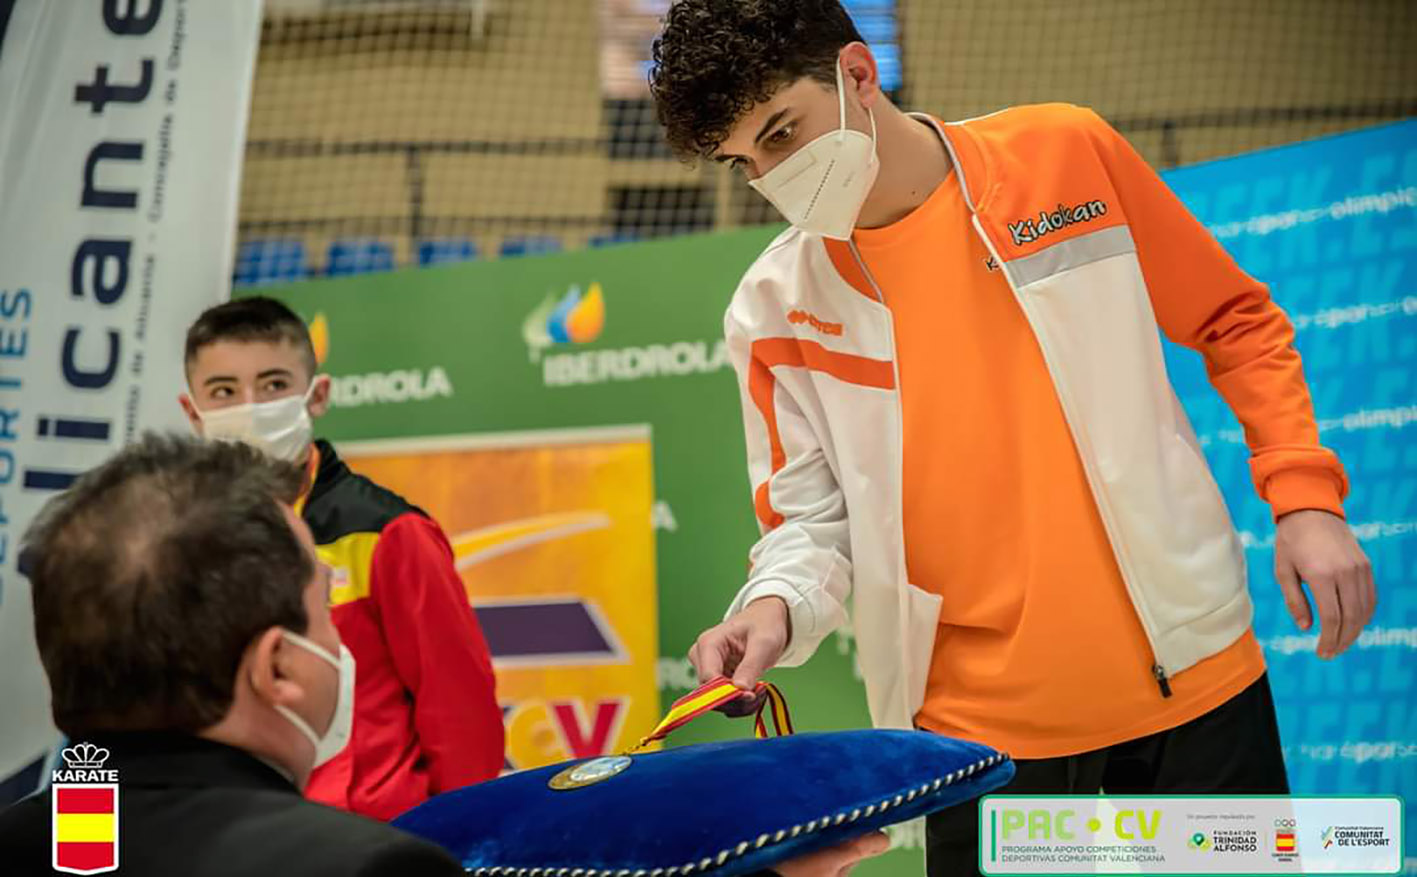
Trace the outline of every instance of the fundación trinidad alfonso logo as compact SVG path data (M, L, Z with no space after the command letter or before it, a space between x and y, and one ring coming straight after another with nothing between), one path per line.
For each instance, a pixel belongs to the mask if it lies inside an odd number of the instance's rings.
M554 345L571 343L582 344L594 341L600 337L605 323L605 303L600 283L592 282L583 294L579 285L574 285L563 295L549 295L526 319L523 325L523 335L533 361L538 360L543 350Z
M1204 832L1195 832L1189 838L1187 844L1189 848L1199 851L1209 851L1212 847L1211 841Z
M52 772L52 866L54 870L76 874L95 874L117 870L119 863L118 771L103 769L110 754L108 750L86 742L62 750L61 755L67 767Z

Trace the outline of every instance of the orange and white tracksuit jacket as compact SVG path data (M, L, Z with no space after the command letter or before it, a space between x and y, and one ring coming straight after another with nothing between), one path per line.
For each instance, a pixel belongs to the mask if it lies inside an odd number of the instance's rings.
M1042 351L1128 592L1152 649L1158 680L1178 673L1234 643L1252 623L1244 554L1229 514L1167 376L1158 329L1204 355L1211 380L1246 427L1255 485L1277 515L1306 507L1341 513L1347 480L1336 456L1321 447L1289 321L1260 284L1244 274L1122 137L1092 112L1065 104L1017 108L961 123L935 123L956 170L946 185L960 185L975 229L1004 273ZM780 596L789 606L793 636L781 665L801 665L850 612L873 723L883 727L910 727L924 699L941 599L908 581L902 532L902 424L891 314L854 246L789 228L768 247L742 279L725 318L726 337L742 394L751 483L762 536L753 549L751 574L728 614L763 596Z

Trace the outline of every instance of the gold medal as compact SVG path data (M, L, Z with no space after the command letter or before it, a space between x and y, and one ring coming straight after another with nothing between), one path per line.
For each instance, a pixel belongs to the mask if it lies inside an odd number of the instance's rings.
M600 783L622 773L632 765L632 758L625 756L610 756L595 759L571 766L552 777L548 783L551 789L561 791L576 789Z

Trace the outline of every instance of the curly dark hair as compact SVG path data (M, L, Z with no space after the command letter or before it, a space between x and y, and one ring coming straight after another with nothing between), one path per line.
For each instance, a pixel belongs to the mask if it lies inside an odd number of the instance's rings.
M669 145L683 158L705 157L718 148L734 126L754 105L768 99L780 88L805 76L834 86L836 60L842 46L864 40L839 0L675 0L668 10L660 36L654 40L649 84Z

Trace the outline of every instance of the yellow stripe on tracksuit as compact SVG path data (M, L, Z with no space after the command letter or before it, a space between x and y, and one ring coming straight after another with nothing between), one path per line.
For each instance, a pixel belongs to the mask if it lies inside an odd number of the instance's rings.
M330 595L330 606L335 607L368 597L371 591L371 571L373 555L381 534L376 532L354 532L339 538L332 542L317 546L317 555L332 571L332 585Z
M329 604L332 608L366 598L371 594L371 571L373 554L381 532L356 532L345 534L332 542L316 545L318 559L332 570L332 579ZM297 515L302 515L312 486L317 476L320 459L318 448L313 448L307 468L306 488L297 499L294 509Z
M111 813L60 813L55 815L54 835L56 842L63 843L92 842L105 842L110 843L116 841L116 815Z

